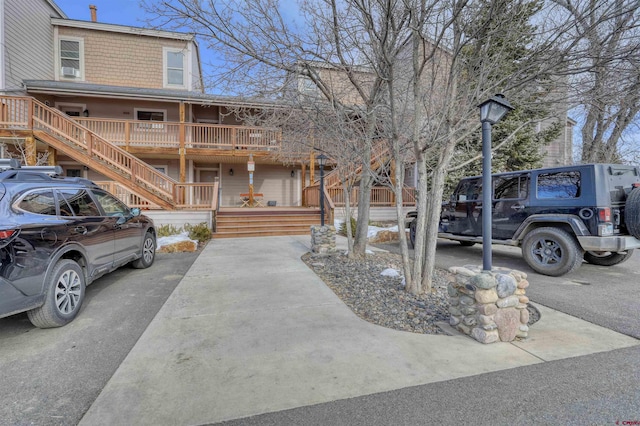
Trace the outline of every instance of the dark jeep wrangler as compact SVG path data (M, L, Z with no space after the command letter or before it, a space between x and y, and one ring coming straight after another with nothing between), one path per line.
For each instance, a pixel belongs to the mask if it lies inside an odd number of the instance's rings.
M632 254L634 248L640 247L640 168L633 166L610 164L588 164L494 174L492 180L492 243L521 246L525 261L535 271L545 275L558 276L574 271L584 260L595 265L611 266L626 261ZM482 177L471 177L460 180L449 202L443 203L438 237L456 240L467 246L482 242ZM410 212L407 217L410 222L410 241L414 244L417 212Z

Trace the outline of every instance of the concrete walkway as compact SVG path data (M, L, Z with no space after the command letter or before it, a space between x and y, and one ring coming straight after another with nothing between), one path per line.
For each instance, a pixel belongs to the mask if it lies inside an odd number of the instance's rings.
M309 236L212 240L207 246L81 421L83 425L135 424L140 425L193 425L210 423L429 383L637 345L640 341L540 306L542 319L531 328L530 339L524 342L483 345L465 336L432 336L396 331L370 324L358 318L299 258L309 250Z

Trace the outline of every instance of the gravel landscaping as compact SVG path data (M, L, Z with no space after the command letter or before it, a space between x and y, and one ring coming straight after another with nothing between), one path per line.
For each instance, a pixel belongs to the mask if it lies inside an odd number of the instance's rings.
M373 254L367 254L366 258L351 260L341 254L335 254L328 256L315 256L307 252L302 259L334 292L353 312L366 321L392 329L424 334L446 334L436 323L449 322L449 304L447 290L448 282L447 278L448 272L436 268L434 274L434 285L431 293L414 296L404 290L402 266L400 255L386 252L377 252ZM530 305L530 325L539 320L539 312ZM399 276L386 276L381 273L388 269L393 269L398 272Z

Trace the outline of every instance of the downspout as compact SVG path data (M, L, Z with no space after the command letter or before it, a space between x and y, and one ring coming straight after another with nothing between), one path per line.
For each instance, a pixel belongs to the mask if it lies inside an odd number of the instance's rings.
M0 92L5 92L6 88L6 84L5 77L6 73L5 66L5 57L6 53L5 44L5 30L6 28L4 16L5 0L0 0Z

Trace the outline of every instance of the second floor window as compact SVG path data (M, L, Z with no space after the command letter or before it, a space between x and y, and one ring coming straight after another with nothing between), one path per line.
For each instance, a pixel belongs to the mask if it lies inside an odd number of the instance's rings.
M185 74L185 53L181 50L165 48L165 68L164 72L165 76L165 86L170 87L186 87Z
M67 79L71 78L74 79L81 77L82 43L80 40L66 39L60 39L59 53L60 59L60 77Z

